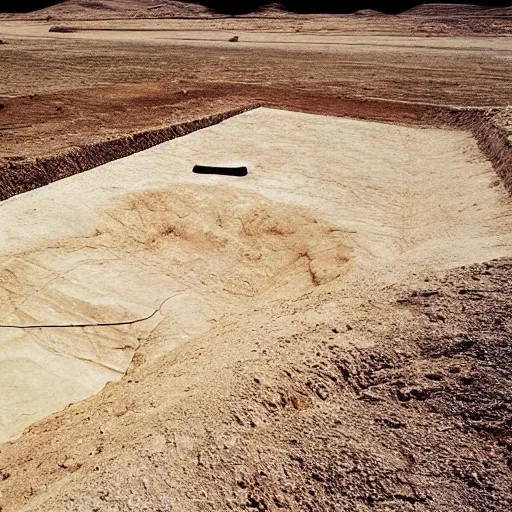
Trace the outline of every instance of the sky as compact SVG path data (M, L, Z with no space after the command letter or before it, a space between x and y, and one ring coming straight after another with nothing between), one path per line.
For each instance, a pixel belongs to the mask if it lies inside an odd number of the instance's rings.
M346 1L340 0L281 0L281 3L286 4L292 10L298 12L353 12L360 9L371 8L389 13L401 12L409 8L422 3L437 3L419 0L350 0ZM275 0L188 0L197 3L201 3L222 12L249 12L261 5L270 3ZM56 0L0 0L0 12L26 12L42 8L60 2ZM512 0L482 0L473 2L479 5L500 6L508 6L512 4ZM446 3L472 3L471 0L455 1L445 0ZM438 0L438 4L443 0Z

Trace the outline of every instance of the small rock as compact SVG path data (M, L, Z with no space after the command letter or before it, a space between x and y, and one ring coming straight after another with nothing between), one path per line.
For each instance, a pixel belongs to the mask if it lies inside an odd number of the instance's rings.
M299 395L293 395L289 398L294 408L299 411L304 410L310 407L311 407L311 400L307 397Z
M385 425L390 428L395 429L403 428L406 427L406 423L402 422L402 421L390 418L379 418L375 419L375 423L380 423Z
M472 376L468 375L464 375L460 377L460 379L461 383L465 385L469 385L473 383L475 379Z
M437 295L439 295L439 291L437 290L424 290L420 292L419 291L419 295L423 297L429 297Z
M468 482L471 487L478 487L478 488L482 487L482 483L480 479L478 474L476 472L472 472L474 473L471 473L468 479Z
M328 398L329 394L329 392L324 388L319 388L316 390L316 394L323 400L325 400Z
M116 417L120 417L124 415L128 412L128 408L126 406L122 406L113 411L113 413Z
M58 466L69 471L69 472L73 473L75 472L82 467L83 463L73 461L69 461L67 457L66 456L62 462L58 462Z
M375 394L369 391L364 391L359 395L358 399L363 400L370 402L379 402L383 401L383 399Z
M431 373L426 373L425 376L427 379L435 381L439 381L442 380L443 376L442 375L438 373L433 372Z
M68 471L72 473L76 472L78 470L82 467L82 463L74 463L76 464L72 464L67 467Z
M10 477L10 473L6 472L0 471L0 481L2 481L6 480Z
M230 38L229 41L230 42L238 42L239 40L239 36L234 36Z
M411 397L407 389L397 389L396 394L397 397L400 402L407 402L411 400Z
M400 402L407 402L413 399L419 400L421 401L427 399L431 393L435 389L432 388L408 387L400 389L397 389L396 393L397 397Z

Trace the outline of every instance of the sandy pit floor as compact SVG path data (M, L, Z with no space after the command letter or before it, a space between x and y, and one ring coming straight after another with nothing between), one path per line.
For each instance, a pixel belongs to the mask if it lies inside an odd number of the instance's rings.
M208 331L223 318L249 311L283 298L298 298L334 281L340 283L347 296L359 297L367 290L391 286L416 273L442 270L512 255L512 220L507 196L469 133L402 126L260 108L178 139L5 201L0 206L0 389L0 443L16 438L33 422L99 391L107 382L122 378L134 358L145 361L157 358L195 336ZM243 178L195 175L191 171L195 163L210 165L248 165L249 175Z

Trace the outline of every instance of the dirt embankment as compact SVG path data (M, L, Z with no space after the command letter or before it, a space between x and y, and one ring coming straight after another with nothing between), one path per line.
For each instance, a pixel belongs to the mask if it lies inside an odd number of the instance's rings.
M413 124L426 124L443 125L458 129L468 130L473 134L482 152L491 162L508 191L512 194L512 107L482 108L461 108L435 107L428 105L376 101L344 100L338 102L334 101L334 108L328 108L327 102L321 100L308 102L303 97L302 101L294 100L280 101L281 107L296 111L320 113L330 115L343 115L358 118ZM52 156L42 158L18 160L14 159L0 166L0 201L13 196L90 169L208 126L263 104L272 107L278 106L277 101L261 96L258 102L255 94L250 106L235 109L189 122L180 123L164 128L144 131L107 141L86 145Z
M0 201L19 194L88 170L103 164L135 153L172 139L186 135L192 132L218 123L226 119L256 107L255 105L208 116L204 118L167 127L134 134L107 141L79 147L61 155L21 162L11 161L0 168Z
M389 289L384 297L347 304L341 292L305 297L296 303L278 303L218 332L184 347L149 366L136 367L125 381L30 428L19 442L2 447L1 470L9 476L2 484L4 510L98 510L182 510L315 511L320 510L458 512L471 510L501 512L511 509L512 450L510 383L511 260L500 260L451 271L443 276L426 276L409 288ZM370 346L359 347L362 336ZM310 313L297 316L297 308Z
M439 109L433 117L438 121L444 122L453 127L470 131L475 138L481 151L491 162L498 175L503 182L508 192L512 194L512 107L479 109L475 108L449 109Z

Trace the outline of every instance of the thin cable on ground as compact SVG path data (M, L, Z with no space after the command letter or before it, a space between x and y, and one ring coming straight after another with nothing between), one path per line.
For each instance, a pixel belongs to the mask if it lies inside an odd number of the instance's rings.
M95 327L105 327L114 326L129 325L148 320L155 316L162 308L168 300L184 292L180 291L168 297L161 303L159 307L150 314L146 316L131 320L115 322L93 323L67 324L32 324L28 325L8 324L0 324L0 328L34 329L55 328L72 328Z

